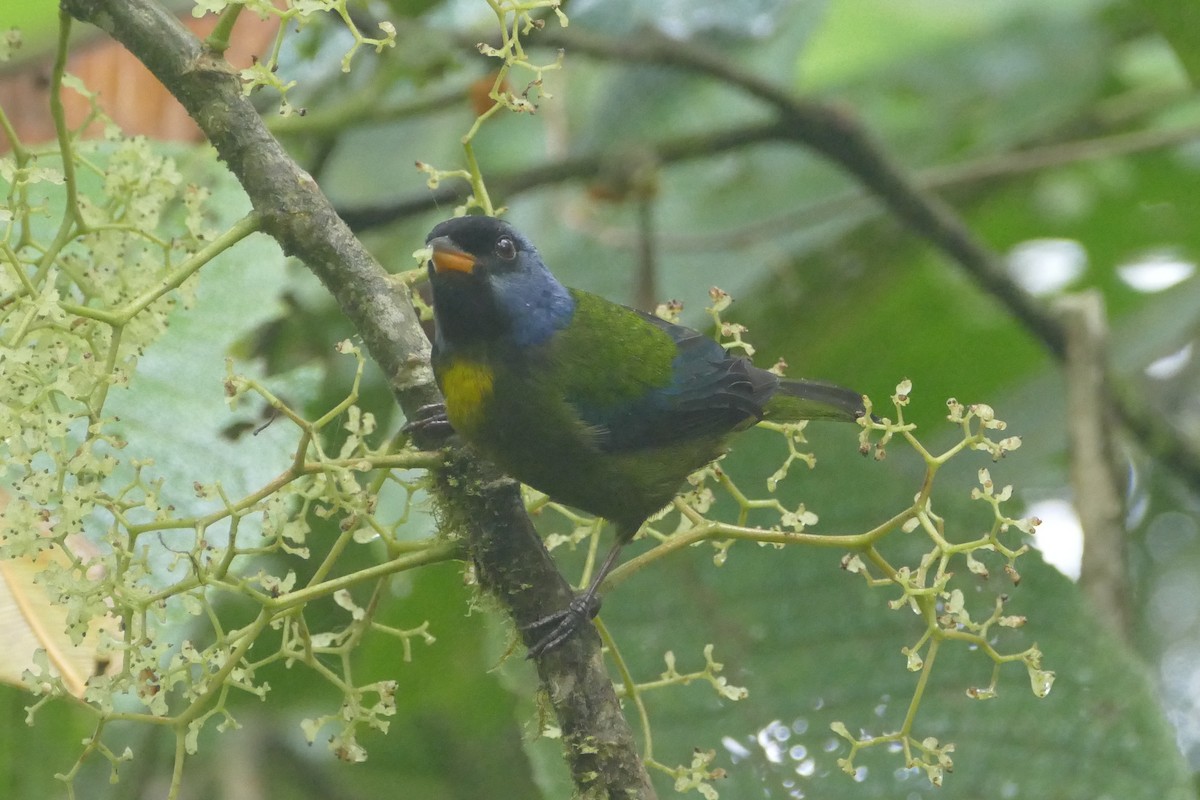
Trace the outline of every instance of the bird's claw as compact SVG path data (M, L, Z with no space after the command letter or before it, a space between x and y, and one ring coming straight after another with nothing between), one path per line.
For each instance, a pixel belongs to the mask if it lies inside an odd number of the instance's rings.
M413 417L406 422L402 429L403 432L411 436L415 433L448 436L454 432L447 415L445 404L439 402L425 405L417 409Z
M601 605L600 599L592 595L586 594L575 596L566 608L541 618L522 627L523 631L536 632L543 629L549 631L529 648L527 658L535 658L558 647L571 637L585 624L597 615Z

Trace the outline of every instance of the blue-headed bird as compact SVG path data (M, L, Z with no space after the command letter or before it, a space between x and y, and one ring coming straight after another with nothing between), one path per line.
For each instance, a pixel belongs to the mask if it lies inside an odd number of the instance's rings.
M447 425L510 476L561 502L606 519L616 526L615 542L587 588L568 607L533 624L543 634L529 652L534 656L561 644L599 610L598 588L616 563L622 546L633 538L648 518L670 503L689 474L721 456L731 435L763 420L786 422L815 419L853 421L864 414L863 395L845 388L806 380L786 380L726 351L718 342L693 330L591 294L563 286L548 269L533 244L508 223L488 216L468 216L441 222L427 236L435 327L432 366L446 403L415 422L419 425Z

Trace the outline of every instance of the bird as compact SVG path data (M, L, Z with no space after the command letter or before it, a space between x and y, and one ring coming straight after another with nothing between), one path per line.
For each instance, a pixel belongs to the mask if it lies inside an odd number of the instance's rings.
M409 426L451 430L505 473L557 501L605 519L615 526L615 540L588 586L563 609L530 624L530 658L557 648L599 612L599 587L646 520L672 502L689 475L723 454L732 435L761 421L835 420L853 422L866 413L861 393L823 382L784 379L730 352L710 336L593 294L564 286L554 277L531 241L503 219L474 214L437 223L426 238L434 324L431 365L445 402L421 409Z

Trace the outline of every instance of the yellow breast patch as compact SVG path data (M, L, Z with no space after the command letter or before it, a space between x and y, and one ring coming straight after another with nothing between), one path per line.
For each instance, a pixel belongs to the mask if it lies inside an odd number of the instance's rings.
M441 386L446 402L447 414L452 426L461 432L470 430L480 424L484 410L484 405L493 394L494 375L490 368L479 362L462 359L456 359L441 371L440 380Z

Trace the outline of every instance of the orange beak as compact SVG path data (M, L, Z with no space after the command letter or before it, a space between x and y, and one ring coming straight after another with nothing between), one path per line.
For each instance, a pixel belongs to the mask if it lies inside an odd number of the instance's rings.
M431 260L437 272L455 271L471 275L476 265L475 257L459 249L446 237L437 237L428 243L432 250Z

